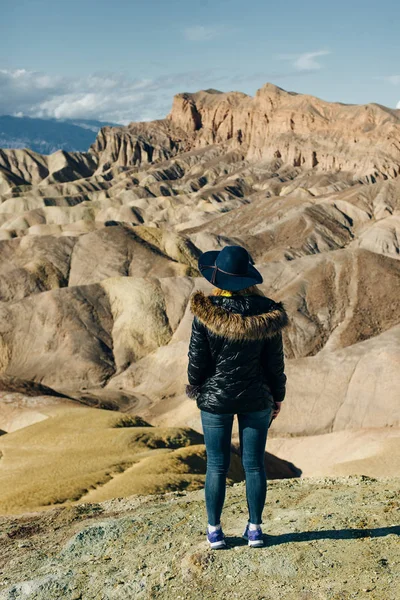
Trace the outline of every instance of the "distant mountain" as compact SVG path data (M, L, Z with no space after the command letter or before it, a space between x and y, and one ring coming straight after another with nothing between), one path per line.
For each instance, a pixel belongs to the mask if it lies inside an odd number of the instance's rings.
M60 149L67 151L86 151L95 140L97 134L101 127L108 125L115 125L114 123L102 122L84 119L64 119L66 120L32 118L28 117L16 117L8 115L0 116L0 148L13 149L28 148L42 154L50 154Z

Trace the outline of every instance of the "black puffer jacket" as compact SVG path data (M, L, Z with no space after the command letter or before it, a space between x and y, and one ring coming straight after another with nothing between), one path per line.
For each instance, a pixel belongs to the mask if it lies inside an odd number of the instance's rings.
M250 412L265 409L276 401L283 401L286 387L286 376L284 372L284 356L282 338L282 330L288 323L288 317L282 302L275 302L268 297L259 295L207 296L201 291L197 289L190 298L190 308L194 316L188 354L188 375L189 387L196 386L196 401L199 408L206 411L216 413L231 413Z

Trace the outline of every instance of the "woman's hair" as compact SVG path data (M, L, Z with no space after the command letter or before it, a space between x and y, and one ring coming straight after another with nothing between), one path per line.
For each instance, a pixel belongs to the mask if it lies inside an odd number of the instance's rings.
M230 295L256 295L265 296L264 292L256 285L251 286L241 290L235 291L230 291ZM224 295L224 290L223 290L219 288L214 288L212 292L212 295L217 295L215 296Z

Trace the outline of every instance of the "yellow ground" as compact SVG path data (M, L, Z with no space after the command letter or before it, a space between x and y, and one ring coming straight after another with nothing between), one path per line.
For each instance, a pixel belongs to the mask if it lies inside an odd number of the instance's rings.
M206 468L206 455L201 435L188 427L161 427L143 426L141 420L115 412L83 407L63 408L57 407L46 410L48 418L24 428L0 437L0 513L17 513L75 501L97 501L135 494L149 494L183 489L192 490L203 487ZM239 457L232 455L228 483L243 479Z

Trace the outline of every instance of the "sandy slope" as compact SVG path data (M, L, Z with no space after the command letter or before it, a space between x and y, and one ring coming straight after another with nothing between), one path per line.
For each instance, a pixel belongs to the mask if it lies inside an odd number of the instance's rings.
M132 494L147 494L179 489L197 489L203 486L206 461L202 435L188 428L166 427L153 427L137 417L116 412L76 406L65 407L50 406L41 410L47 418L0 437L0 513L21 512L57 504L70 503L84 498L91 489L96 491L95 496L103 499ZM233 455L229 479L230 483L242 479L239 457ZM111 491L107 490L111 481Z
M374 477L396 477L400 472L400 428L364 428L366 429L348 430L313 436L285 437L287 438L269 436L268 445L268 450L281 458L295 463L302 471L302 476L343 475L359 474Z

